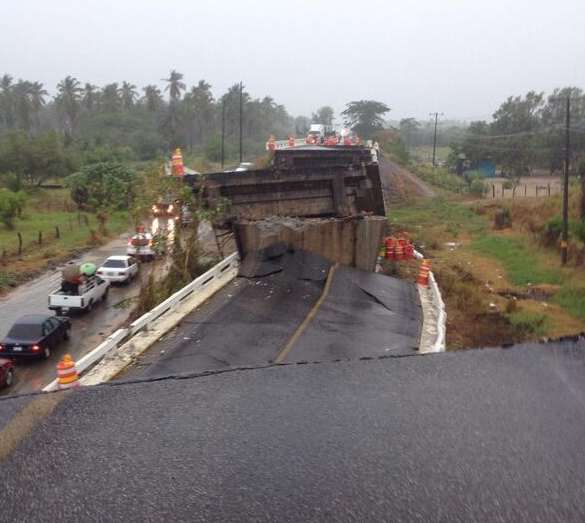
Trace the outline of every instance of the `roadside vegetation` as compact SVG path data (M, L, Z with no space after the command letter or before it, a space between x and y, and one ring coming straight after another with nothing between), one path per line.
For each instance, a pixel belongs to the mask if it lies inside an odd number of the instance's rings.
M572 238L572 253L569 265L561 269L557 244L549 245L546 240L550 214L554 207L552 199L525 201L518 200L495 204L490 201L464 200L458 195L418 201L392 209L389 217L393 232L405 231L413 238L421 251L432 260L434 270L446 301L448 318L448 347L453 348L488 346L585 332L585 269L582 252L585 247L577 237ZM507 209L511 218L511 224L503 229L495 228L495 215L503 209ZM572 215L576 217L578 194L572 198ZM410 278L417 272L415 267L410 269ZM556 205L560 205L560 199L556 198Z
M39 272L76 254L128 229L128 213L124 211L115 211L110 217L108 233L106 237L98 235L99 224L95 214L77 211L66 190L37 190L28 196L20 216L16 217L10 227L0 224L0 293L25 281Z

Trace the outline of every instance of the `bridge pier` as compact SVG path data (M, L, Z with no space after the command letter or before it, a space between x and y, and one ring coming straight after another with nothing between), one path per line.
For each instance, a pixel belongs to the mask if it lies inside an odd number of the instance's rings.
M258 251L276 243L283 243L296 250L303 250L319 254L332 262L336 262L368 271L374 270L386 223L386 218L379 216L370 216L359 215L345 218L311 218L273 217L257 221L245 220L239 221L233 225L242 259L249 253Z

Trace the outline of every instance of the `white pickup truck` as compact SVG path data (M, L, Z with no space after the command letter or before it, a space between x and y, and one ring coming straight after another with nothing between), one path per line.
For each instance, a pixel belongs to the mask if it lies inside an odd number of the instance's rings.
M81 311L85 312L89 311L98 303L106 299L108 294L110 283L94 275L78 285L68 283L64 281L60 288L51 293L48 298L48 308L55 311L59 315L67 314L73 311Z

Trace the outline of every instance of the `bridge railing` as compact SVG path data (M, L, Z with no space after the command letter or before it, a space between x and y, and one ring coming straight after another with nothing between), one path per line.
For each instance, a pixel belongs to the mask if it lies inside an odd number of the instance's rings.
M232 269L237 269L239 265L238 253L234 253L217 264L212 268L175 293L160 304L130 324L128 328L119 329L109 336L98 346L76 362L76 368L79 374L82 374L99 362L109 352L118 348L139 332L146 330L164 315L173 310L194 294L223 279L226 285L231 279L224 276ZM57 379L42 389L45 393L58 389Z

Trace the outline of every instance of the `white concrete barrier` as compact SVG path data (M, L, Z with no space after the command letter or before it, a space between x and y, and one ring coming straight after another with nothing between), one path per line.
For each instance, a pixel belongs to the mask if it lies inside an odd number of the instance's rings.
M427 347L425 352L442 352L446 350L446 308L439 288L433 273L431 270L429 273L429 285L428 290L430 295L430 299L433 311L434 322L437 324L432 326L436 332L435 339L431 345L431 347ZM420 259L424 258L423 254L415 250L414 253L415 258Z
M200 293L207 293L208 288L213 287L215 291L227 284L236 276L239 265L238 253L234 253L226 258L168 298L160 304L130 324L127 329L120 329L116 331L94 349L76 362L76 367L79 374L84 373L111 352L126 343L134 336L142 331L148 331L149 327L155 322L181 305L187 300ZM54 380L41 390L46 392L57 390L57 380Z

